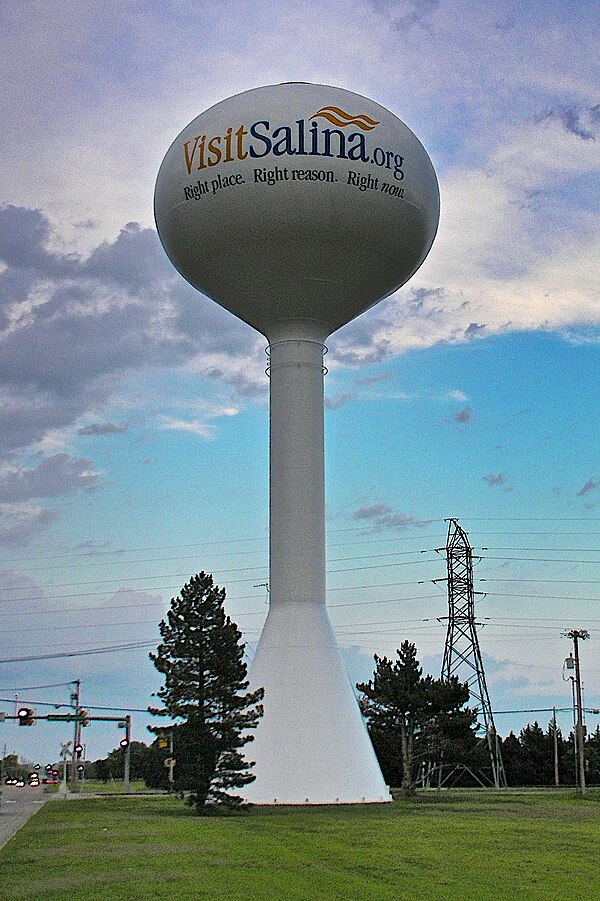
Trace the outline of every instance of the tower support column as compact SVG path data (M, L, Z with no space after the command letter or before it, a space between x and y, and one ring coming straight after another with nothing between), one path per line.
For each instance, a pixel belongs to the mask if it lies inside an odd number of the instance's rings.
M269 336L270 418L270 604L308 601L324 603L326 591L325 574L324 406L323 356L326 327L319 323L299 321L275 326Z
M247 759L254 762L255 781L243 789L244 798L258 804L320 804L378 802L391 800L347 674L326 611L323 377L323 355L327 326L311 321L298 321L274 326L270 331L270 608L249 673L252 688L264 687L264 715L245 750Z

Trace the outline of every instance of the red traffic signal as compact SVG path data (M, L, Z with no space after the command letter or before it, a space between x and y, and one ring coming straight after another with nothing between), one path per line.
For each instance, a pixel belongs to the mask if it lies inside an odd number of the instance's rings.
M18 709L17 714L19 721L19 726L31 726L35 724L35 709L28 707L22 707Z
M129 744L129 740L127 738L123 738L119 743L121 748L127 748Z
M82 755L83 750L83 746L81 744L77 744L74 748L75 754L76 752L77 759L80 759Z
M77 769L78 772L84 772L85 768L85 765L83 764L78 764L76 769Z

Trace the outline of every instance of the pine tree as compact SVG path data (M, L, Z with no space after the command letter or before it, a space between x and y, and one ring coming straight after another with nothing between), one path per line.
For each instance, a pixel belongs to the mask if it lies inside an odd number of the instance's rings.
M162 641L150 658L164 677L164 686L156 693L165 706L149 710L154 714L184 721L177 725L175 755L177 759L175 789L190 792L187 801L200 813L215 805L240 806L243 798L229 793L255 779L249 768L254 764L246 762L242 749L249 742L263 712L262 706L263 688L248 692L247 668L243 659L244 649L240 631L224 611L225 589L214 585L212 575L201 572L184 585L178 596L171 599L171 608L159 625ZM155 733L161 727L151 727Z
M461 709L470 696L468 686L459 682L457 676L447 682L428 676L424 677L417 656L416 645L406 640L397 652L396 662L375 655L375 671L370 682L357 684L357 689L366 696L360 702L361 710L367 719L369 731L385 775L389 779L399 771L401 776L401 788L405 795L414 794L416 785L415 763L417 756L429 755L433 750L440 751L442 735L449 733L449 723L454 718L460 718L463 726L465 718L471 726L476 718L473 711Z

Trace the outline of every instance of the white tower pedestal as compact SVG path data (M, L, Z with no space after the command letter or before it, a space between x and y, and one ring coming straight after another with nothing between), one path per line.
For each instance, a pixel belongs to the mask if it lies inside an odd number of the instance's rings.
M244 798L256 804L308 804L382 802L391 800L341 659L325 606L324 426L323 415L323 341L330 330L327 325L307 319L275 324L270 329L270 609L249 674L252 688L264 687L264 716L246 748L247 759L255 761L255 781L243 789Z

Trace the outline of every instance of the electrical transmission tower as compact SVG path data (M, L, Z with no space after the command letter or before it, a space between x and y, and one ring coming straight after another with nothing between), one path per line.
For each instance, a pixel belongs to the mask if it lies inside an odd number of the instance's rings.
M479 723L484 729L490 756L494 784L496 788L506 787L506 779L499 742L495 727L479 645L475 617L473 577L473 554L467 535L456 519L450 519L446 547L448 600L449 606L448 624L441 675L442 680L449 680L451 676L458 675L460 680L468 683L471 698L476 700L479 712Z

